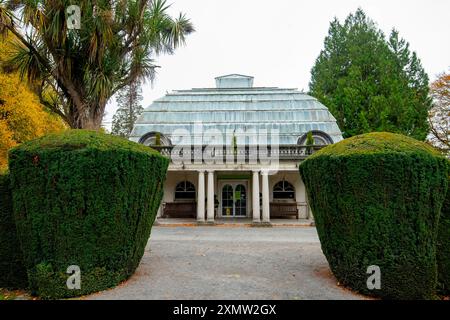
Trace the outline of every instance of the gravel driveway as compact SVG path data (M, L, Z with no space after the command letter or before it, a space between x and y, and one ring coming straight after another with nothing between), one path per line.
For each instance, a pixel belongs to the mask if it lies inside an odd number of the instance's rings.
M285 227L263 228L239 227L153 227L149 243L140 265L134 275L116 288L84 297L86 299L214 299L222 300L231 299L361 299L362 297L338 286L330 272L326 259L322 253L315 228L311 227Z

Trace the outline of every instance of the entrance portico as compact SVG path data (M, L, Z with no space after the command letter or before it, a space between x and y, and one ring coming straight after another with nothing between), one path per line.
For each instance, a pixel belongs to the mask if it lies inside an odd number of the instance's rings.
M276 217L272 211L280 205L284 207L290 206L296 212L285 218L312 219L306 203L306 193L304 185L299 176L296 166L289 168L285 166L277 171L241 164L239 169L226 167L226 165L218 166L211 166L205 169L196 167L195 164L185 165L183 169L171 164L169 168L167 179L165 185L165 191L158 217L189 218L194 218L200 223L213 223L217 219L247 219L252 221L256 224L261 223L269 224L271 217ZM281 181L293 187L292 198L280 199L274 189Z

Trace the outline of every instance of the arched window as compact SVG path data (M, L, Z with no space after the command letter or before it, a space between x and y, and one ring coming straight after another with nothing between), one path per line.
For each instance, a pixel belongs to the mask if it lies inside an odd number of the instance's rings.
M284 180L275 184L273 190L273 199L295 199L295 189L292 184Z
M195 186L190 182L188 181L182 181L176 185L175 192L175 200L195 200L196 198Z
M314 145L325 145L332 144L333 142L332 138L326 133L322 131L316 130L312 130L312 134L314 141ZM299 138L297 144L300 145L306 145L307 141L307 134L309 133L305 134Z
M171 142L169 138L158 132L149 132L141 137L139 141L139 143L143 144L147 146L158 146L156 145L165 146L170 146Z

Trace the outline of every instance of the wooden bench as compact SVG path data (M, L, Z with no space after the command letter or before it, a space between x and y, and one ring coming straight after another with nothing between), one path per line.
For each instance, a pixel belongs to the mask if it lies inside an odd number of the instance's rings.
M173 202L171 203L166 203L164 204L163 215L164 218L195 218L196 216L197 206L195 202Z
M274 217L286 217L295 216L298 220L299 216L298 210L297 206L297 203L293 202L273 202L271 203L270 204L270 214L271 218Z

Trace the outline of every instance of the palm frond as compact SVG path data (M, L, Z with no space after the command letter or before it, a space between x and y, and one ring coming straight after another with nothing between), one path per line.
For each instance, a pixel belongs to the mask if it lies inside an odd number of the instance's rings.
M71 126L78 127L90 122L83 118L94 115L98 118L103 113L107 100L118 90L137 81L154 80L157 68L154 58L161 54L172 54L175 49L185 44L186 36L194 31L194 27L188 18L183 14L173 17L168 13L170 6L165 0L0 0L0 34L4 34L9 30L18 40L14 56L9 63L19 70L22 77L27 77L29 81L41 80L43 99L48 106L65 116ZM81 29L69 29L65 9L72 4L79 5L81 12ZM47 96L46 91L50 85L56 94Z
M46 69L44 65L42 65L40 58L32 51L19 42L13 42L13 48L14 52L11 57L6 63L7 65L19 70L21 78L26 78L30 82L43 78L44 76L48 74ZM41 46L39 43L35 43L35 48L39 48ZM31 38L27 37L29 42L33 42Z
M174 22L173 20L172 27L170 37L172 44L173 48L176 48L182 45L185 45L186 36L190 34L195 31L194 27L190 20L182 13L180 13L179 17Z

